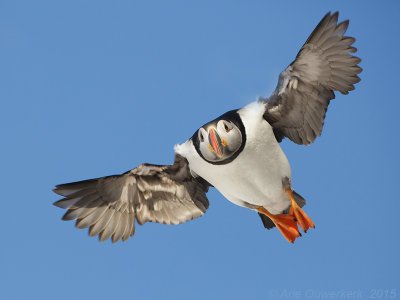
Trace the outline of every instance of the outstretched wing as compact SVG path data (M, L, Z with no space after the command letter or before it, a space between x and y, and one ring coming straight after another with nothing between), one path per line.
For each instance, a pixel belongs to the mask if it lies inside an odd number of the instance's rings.
M338 11L332 15L328 13L316 27L299 52L295 60L280 74L278 84L276 89L269 99L262 99L266 104L265 118L273 128L276 137L279 142L286 136L297 144L310 144L320 135L323 127L325 115L330 101L335 98L334 90L345 94L354 89L354 84L360 82L358 75L362 70L357 64L361 62L360 58L350 55L358 50L350 45L356 42L354 38L344 36L349 24L348 20L338 24Z
M123 242L135 234L135 218L138 224L142 225L148 221L167 224L179 224L201 216L205 213L209 205L206 195L209 185L201 177L195 178L191 175L187 160L183 157L177 154L173 165L163 166L143 164L134 169L123 174L65 184L57 185L53 192L66 197L54 203L54 205L68 210L63 217L63 220L76 220L76 228L89 228L89 236L99 235L99 240L104 241L111 237L113 244L122 238Z

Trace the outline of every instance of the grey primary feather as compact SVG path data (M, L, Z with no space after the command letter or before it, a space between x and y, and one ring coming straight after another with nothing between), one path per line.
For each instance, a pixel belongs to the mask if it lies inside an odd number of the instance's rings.
M57 185L53 192L65 197L53 204L67 210L62 220L76 220L76 228L89 228L89 236L99 235L99 240L103 241L111 238L113 243L120 240L124 241L135 234L135 218L140 225L149 222L154 222L168 224L179 224L201 216L205 213L209 205L206 193L210 185L201 178L194 178L190 172L187 160L183 157L177 154L173 165L163 166L143 164L132 170L120 175L116 175L66 184Z
M349 21L337 24L338 12L332 14L328 13L316 27L299 52L295 60L280 74L277 87L273 94L267 99L260 99L266 103L265 119L272 126L276 137L279 142L286 136L297 144L310 144L321 134L329 101L335 98L334 90L345 94L354 89L354 85L361 80L357 75L363 70L357 65L362 60L348 53L354 53L358 50L351 46L356 40L351 37L344 37Z

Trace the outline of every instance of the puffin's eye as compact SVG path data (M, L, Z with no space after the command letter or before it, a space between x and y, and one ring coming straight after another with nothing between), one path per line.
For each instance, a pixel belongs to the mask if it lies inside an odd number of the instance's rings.
M226 132L228 132L232 129L229 129L228 125L225 123L224 124L224 127Z
M200 131L200 141L203 142L204 142L204 138L202 133Z

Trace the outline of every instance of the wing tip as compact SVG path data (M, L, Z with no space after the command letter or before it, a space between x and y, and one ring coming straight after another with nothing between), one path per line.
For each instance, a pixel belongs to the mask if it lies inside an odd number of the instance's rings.
M64 208L61 204L64 199L63 199L56 201L52 203L53 205L60 208Z
M62 193L61 189L57 186L53 189L52 188L52 192L53 192L58 195L63 196L64 196Z

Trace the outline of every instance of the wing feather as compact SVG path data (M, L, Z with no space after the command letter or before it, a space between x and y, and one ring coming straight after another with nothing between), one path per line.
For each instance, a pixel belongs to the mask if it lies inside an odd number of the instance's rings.
M344 37L350 21L345 21L338 24L338 12L332 15L328 12L317 26L307 40L297 55L295 60L280 74L277 87L273 94L267 99L261 99L266 105L264 116L265 120L273 127L276 138L280 142L285 135L295 143L308 145L321 135L327 108L331 100L335 98L334 90L347 95L361 79L357 75L363 70L357 65L362 61L357 57L350 55L358 50L351 46L356 40L352 37Z
M103 241L111 238L113 244L121 239L125 241L135 233L135 219L140 226L147 222L154 222L168 224L179 224L201 216L205 213L209 205L206 195L209 185L203 180L192 176L186 159L177 154L173 165L163 166L143 164L132 170L120 175L116 175L55 186L54 192L65 197L53 204L67 210L62 220L76 220L76 228L89 228L89 236L99 235L99 240Z

